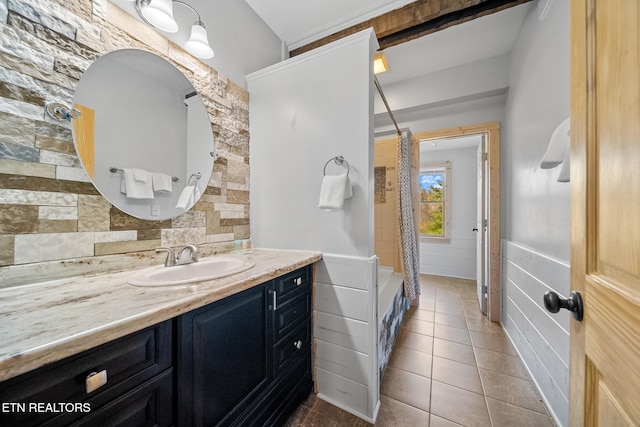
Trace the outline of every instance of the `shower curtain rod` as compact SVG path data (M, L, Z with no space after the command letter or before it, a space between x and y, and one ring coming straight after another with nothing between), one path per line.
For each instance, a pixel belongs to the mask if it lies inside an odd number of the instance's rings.
M378 80L376 76L374 74L374 82L377 89L380 95L389 115L397 131L398 136L402 134L399 127L383 92Z

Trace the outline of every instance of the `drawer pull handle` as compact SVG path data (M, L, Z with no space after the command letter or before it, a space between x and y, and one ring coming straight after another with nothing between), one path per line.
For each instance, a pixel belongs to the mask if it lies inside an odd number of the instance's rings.
M105 385L107 382L107 370L103 370L99 372L92 372L87 375L86 380L86 393L89 394Z
M297 340L299 341L294 342L294 347L295 347L299 350L301 349L302 345L303 344L301 340Z
M302 283L302 277L299 277L294 279L294 282L296 286L300 286Z
M276 311L277 309L277 291L274 290L272 295L273 297L273 310Z

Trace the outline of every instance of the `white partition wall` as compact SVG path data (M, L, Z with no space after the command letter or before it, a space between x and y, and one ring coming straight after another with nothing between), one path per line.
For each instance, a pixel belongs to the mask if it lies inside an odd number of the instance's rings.
M373 420L378 406L377 347L377 274L373 226L374 201L373 194L373 56L378 46L373 30L366 30L247 76L250 104L250 172L251 238L254 246L284 249L319 250L326 255L316 269L316 292L314 330L316 340L315 381L319 396L367 420ZM325 163L339 154L349 163L349 177L353 185L353 197L345 201L344 210L328 213L317 208ZM328 162L327 174L342 173L345 167Z

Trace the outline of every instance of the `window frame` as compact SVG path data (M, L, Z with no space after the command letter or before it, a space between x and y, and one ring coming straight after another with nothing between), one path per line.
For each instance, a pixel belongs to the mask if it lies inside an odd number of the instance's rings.
M426 173L439 172L441 171L443 176L443 201L441 202L443 206L443 235L433 235L425 234L420 232L420 240L426 242L431 242L446 243L450 242L450 236L451 228L450 224L451 204L451 161L440 161L438 162L426 162L420 167L419 178ZM421 207L424 202L419 201L418 199L419 207ZM419 224L422 224L422 219L420 217ZM419 215L422 209L418 209Z

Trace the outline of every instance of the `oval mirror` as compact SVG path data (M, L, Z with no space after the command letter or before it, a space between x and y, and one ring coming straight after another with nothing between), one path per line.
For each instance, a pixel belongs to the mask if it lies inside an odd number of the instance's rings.
M163 220L176 217L192 207L206 188L212 173L214 158L214 140L210 120L205 107L194 87L182 73L167 61L151 53L134 49L126 49L112 52L100 57L86 70L78 84L73 100L74 106L81 113L80 117L72 120L74 145L82 164L97 190L112 204L127 214L146 220Z

